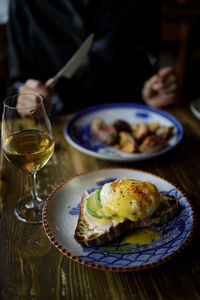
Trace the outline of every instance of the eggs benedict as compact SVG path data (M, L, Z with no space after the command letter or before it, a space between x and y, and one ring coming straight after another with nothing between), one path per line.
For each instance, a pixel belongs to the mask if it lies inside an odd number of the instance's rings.
M165 215L165 221L167 220L166 215L170 215L170 219L172 216L171 211L175 212L175 207L177 207L178 201L176 198L168 195L162 195L154 184L147 182L126 178L122 178L105 184L96 191L90 194L86 192L84 193L81 204L79 217L74 237L76 241L85 246L92 246L101 245L119 236L126 231L133 228L137 228L146 227L156 223L162 222L162 218L159 218L159 215Z

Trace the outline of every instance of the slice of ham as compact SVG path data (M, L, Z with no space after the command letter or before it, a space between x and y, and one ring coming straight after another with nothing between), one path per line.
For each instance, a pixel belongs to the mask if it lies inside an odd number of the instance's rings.
M91 135L96 138L102 143L108 145L112 145L116 142L117 138L117 132L114 126L106 124L103 120L99 119L94 119L91 124Z

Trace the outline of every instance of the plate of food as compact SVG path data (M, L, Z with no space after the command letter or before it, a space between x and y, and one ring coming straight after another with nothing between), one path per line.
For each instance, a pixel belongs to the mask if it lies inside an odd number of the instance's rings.
M191 240L195 229L195 219L192 204L183 191L167 180L156 175L136 169L122 168L106 168L83 173L67 179L53 190L46 201L43 213L43 226L48 237L55 247L70 259L92 268L122 272L139 270L157 266L169 260L179 254Z
M66 125L64 129L64 134L66 139L73 147L86 154L101 159L116 161L135 161L147 159L160 155L172 149L181 141L183 134L183 128L177 119L162 110L151 108L145 105L130 103L113 103L94 106L85 109L76 114Z

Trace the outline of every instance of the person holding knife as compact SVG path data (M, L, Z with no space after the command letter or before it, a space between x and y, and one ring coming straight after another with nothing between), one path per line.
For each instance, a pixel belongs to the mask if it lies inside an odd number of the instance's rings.
M94 104L123 101L128 102L143 102L152 107L163 107L177 102L178 96L178 89L177 78L173 68L168 66L158 70L157 63L159 56L159 44L162 2L158 0L145 1L131 0L124 1L120 0L104 0L100 1L86 0L50 0L40 1L10 0L8 33L10 68L10 76L12 84L11 92L18 91L19 93L36 92L44 98L47 109L54 113L75 112L83 108ZM53 89L47 87L52 77L62 68L91 32L95 35L93 44L88 54L77 71L71 79L61 78Z

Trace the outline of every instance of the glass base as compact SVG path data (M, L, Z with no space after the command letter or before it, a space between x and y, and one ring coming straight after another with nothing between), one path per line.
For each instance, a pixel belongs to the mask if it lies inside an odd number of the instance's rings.
M42 223L42 217L44 204L47 197L47 195L38 195L38 202L36 203L37 205L32 201L32 196L30 195L28 195L18 200L16 206L14 210L15 216L16 214L17 219L25 223L32 224L37 224Z

